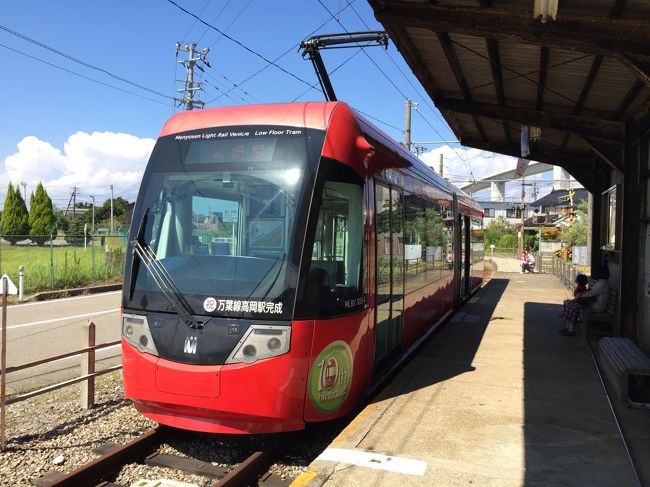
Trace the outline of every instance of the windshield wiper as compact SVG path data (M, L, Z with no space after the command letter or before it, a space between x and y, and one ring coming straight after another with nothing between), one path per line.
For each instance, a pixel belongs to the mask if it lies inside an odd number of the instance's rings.
M143 217L143 220L135 240L129 242L133 245L134 253L145 266L152 278L154 282L168 301L171 306L173 311L178 314L185 324L192 328L198 329L203 328L204 323L197 320L193 317L191 308L183 296L169 273L160 262L151 248L144 242L143 235L144 224L148 215L148 209ZM131 279L135 279L134 275Z

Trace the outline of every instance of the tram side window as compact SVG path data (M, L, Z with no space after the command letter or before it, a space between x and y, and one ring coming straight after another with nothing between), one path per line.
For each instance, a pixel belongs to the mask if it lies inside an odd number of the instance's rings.
M473 264L481 261L484 257L484 233L481 220L473 219L471 221L471 263Z
M444 260L445 252L443 229L440 213L431 203L415 196L410 195L405 198L405 232L406 276L407 292L414 290L440 279L440 262Z
M362 278L363 220L363 188L357 184L341 182L325 181L323 188L323 194L316 226L310 265L305 285L304 300L305 309L319 310L324 315L340 314L365 305L361 284Z
M443 261L440 263L441 273L443 277L453 274L454 244L454 219L453 214L449 205L440 205L439 210L441 218L443 236L442 240L444 253Z

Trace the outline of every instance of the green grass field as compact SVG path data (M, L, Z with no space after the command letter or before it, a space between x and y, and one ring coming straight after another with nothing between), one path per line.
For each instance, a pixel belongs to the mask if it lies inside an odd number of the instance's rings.
M18 287L19 266L24 265L25 287L24 291L26 295L41 291L56 289L57 290L84 286L99 282L122 282L125 245L121 239L114 237L105 237L103 247L99 238L85 248L84 246L62 245L63 241L57 241L58 245L50 246L48 241L44 246L12 244L4 240L0 240L0 275L6 273Z

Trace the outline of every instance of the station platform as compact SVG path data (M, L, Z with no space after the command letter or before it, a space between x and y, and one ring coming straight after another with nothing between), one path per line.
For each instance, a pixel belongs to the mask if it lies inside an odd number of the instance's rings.
M650 467L647 453L650 449L650 410L622 410L619 418L632 437L630 449L639 473L633 469L587 343L579 337L560 336L562 301L570 295L554 275L497 272L448 323L426 343L417 355L294 482L291 486L468 486L629 486L650 485Z

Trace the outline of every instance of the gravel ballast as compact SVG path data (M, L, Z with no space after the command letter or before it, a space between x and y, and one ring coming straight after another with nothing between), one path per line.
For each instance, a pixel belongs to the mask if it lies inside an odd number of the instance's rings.
M34 485L42 475L50 471L69 472L99 456L99 448L111 444L123 444L158 425L139 414L128 399L124 399L121 372L116 372L97 378L95 407L88 411L79 406L79 386L72 386L8 406L6 413L6 451L0 454L0 486ZM283 435L218 435L171 430L159 448L159 452L189 457L208 462L216 466L231 469L253 452L263 449L280 441ZM309 433L297 433L296 442L285 459L272 467L271 472L285 479L294 478L306 469L308 465L327 445L338 426L319 425ZM124 467L114 481L128 486L142 479L170 479L200 486L210 486L215 479L160 467L132 464Z

